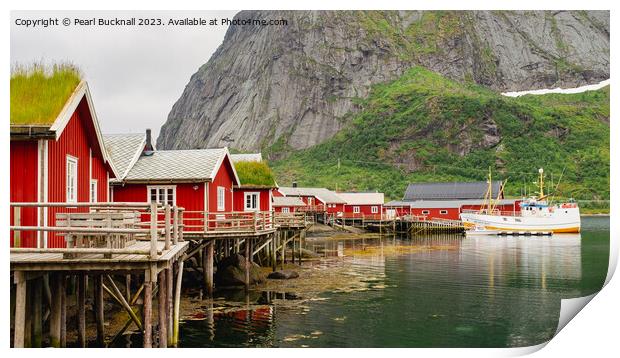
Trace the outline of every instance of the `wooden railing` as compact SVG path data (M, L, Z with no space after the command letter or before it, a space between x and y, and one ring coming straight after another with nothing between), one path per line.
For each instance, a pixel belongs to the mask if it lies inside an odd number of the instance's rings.
M11 203L12 222L10 228L16 247L11 248L11 253L62 253L64 258L74 258L82 254L103 254L105 258L110 258L114 254L131 254L146 255L153 260L163 253L158 244L159 240L164 242L164 250L170 249L171 245L175 245L183 239L181 222L183 209L155 203ZM40 237L39 233L49 233L63 237L66 247L56 248L41 247L40 242L37 248L21 248L19 239L22 233L33 233ZM32 210L33 208L40 217L51 216L54 220L46 220L48 225L26 223L22 226L23 210ZM148 249L136 249L133 244L138 240L146 240L150 242ZM38 211L43 208L56 208L54 212ZM31 215L27 221L38 222Z
M387 220L386 216L381 214L382 213L371 214L359 213L345 212L337 215L337 218L348 219L372 220Z
M194 211L185 211L182 221L185 232L230 232L234 231L245 232L257 232L267 230L274 228L274 216L272 212L265 211L263 212L258 211L248 212L216 212Z
M488 209L479 210L467 209L463 209L460 213L464 213L481 214L499 216L522 216L520 211L506 211L494 210L490 211L490 214Z
M301 212L323 212L327 211L325 205L321 204L317 205L311 205L301 206L296 208L296 211Z
M309 224L309 219L311 216L307 216L305 212L296 212L290 213L276 212L274 218L275 225L281 227L285 226L292 227L304 227Z

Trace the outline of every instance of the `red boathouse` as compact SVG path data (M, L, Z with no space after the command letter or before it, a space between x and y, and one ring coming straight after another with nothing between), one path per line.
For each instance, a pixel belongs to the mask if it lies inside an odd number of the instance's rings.
M355 193L352 192L348 193L337 193L338 196L347 202L344 206L344 213L345 217L355 217L353 218L363 217L372 218L370 217L380 218L383 211L384 197L383 193L370 192L368 193Z
M126 168L121 180L112 183L112 200L116 202L155 202L183 207L185 211L185 220L192 218L198 219L205 216L205 212L216 214L233 211L233 188L240 183L227 148L184 150L155 150L151 143L150 130L142 142L136 134L106 136L106 143L114 163L119 163L119 167ZM197 230L200 225L197 221L195 227L186 226L186 231Z
M241 184L234 187L233 198L233 207L234 211L244 211L248 212L253 211L272 212L272 194L273 190L276 186L273 174L270 168L262 159L261 153L254 153L252 154L230 154Z
M318 212L324 212L332 214L342 214L344 211L344 206L346 202L334 192L325 188L307 188L294 186L292 187L279 187L278 191L287 197L297 197L303 201L306 205L306 209Z
M104 144L87 82L81 81L65 101L60 112L36 118L29 118L11 111L10 142L10 199L11 203L26 202L54 202L63 203L104 202L108 201L110 179L117 176L116 171L108 157ZM48 207L30 208L14 206L11 210L11 225L32 226L54 226L56 213L88 209L75 209ZM11 246L51 248L65 247L64 237L53 233L43 232L38 233L23 231L18 233L11 232ZM50 100L45 93L39 93L36 81L50 81L45 85L53 85L54 76L48 78L32 79L33 89L24 100L31 102L33 106L41 105ZM13 99L21 94L10 93Z

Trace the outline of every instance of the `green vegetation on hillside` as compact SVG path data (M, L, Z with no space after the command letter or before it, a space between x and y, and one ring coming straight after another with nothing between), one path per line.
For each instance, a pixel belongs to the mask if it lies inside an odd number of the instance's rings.
M81 80L81 73L75 66L68 64L59 64L49 67L39 64L35 64L28 66L15 66L12 70L10 81L10 124L15 125L51 125L57 117L67 101Z
M275 185L275 181L273 173L269 166L265 162L243 161L233 163L242 186L248 185L253 186L261 186L272 187Z
M561 177L556 195L581 199L609 199L609 176L609 88L576 94L531 95L515 98L506 97L477 85L454 82L421 67L414 67L395 81L374 86L369 97L361 102L362 110L354 116L350 124L330 140L309 149L293 152L286 158L274 162L272 166L280 183L284 185L296 180L302 186L319 186L342 190L380 190L390 199L401 198L407 183L419 181L484 180L490 166L496 179L508 178L507 194L517 196L534 192L537 168L544 167L549 190L556 186Z

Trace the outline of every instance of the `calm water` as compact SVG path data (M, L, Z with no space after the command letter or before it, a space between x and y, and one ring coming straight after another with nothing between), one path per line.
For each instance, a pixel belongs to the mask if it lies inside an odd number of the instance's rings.
M582 235L556 235L552 237L509 238L428 238L409 240L382 239L342 240L308 243L310 247L334 256L321 264L346 269L334 270L362 283L362 290L331 290L313 295L310 301L295 292L253 292L247 297L241 292L225 293L227 300L201 305L194 315L181 323L181 346L190 347L486 347L528 346L540 343L551 338L556 329L562 298L572 298L592 294L601 288L607 273L609 246L609 217L584 218ZM222 310L222 305L240 306Z

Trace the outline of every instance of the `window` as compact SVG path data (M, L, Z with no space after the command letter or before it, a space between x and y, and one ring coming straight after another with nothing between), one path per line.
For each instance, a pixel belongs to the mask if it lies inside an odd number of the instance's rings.
M423 210L422 213L423 215L427 215L431 213L430 212L429 210Z
M149 196L149 201L154 202L161 204L167 204L172 206L176 205L176 193L175 186L148 186Z
M259 209L260 197L260 193L256 192L248 192L250 193L245 193L245 211L258 211Z
M77 158L71 156L67 156L66 161L66 202L73 203L77 202L77 196L78 174L78 162Z
M449 214L448 213L448 211L446 210L440 210L440 214L443 215Z
M90 202L97 202L97 193L98 183L96 179L91 179L90 186Z
M290 211L289 207L283 207L282 209L282 213L289 213Z
M353 209L353 213L360 213L360 207L358 206L354 206Z
M371 209L371 213L375 214L378 213L378 207L376 206L372 206Z
M224 211L225 209L225 188L223 187L218 186L217 189L217 210L220 211Z

